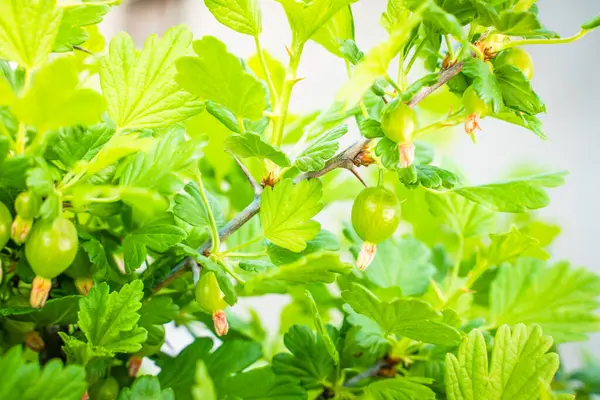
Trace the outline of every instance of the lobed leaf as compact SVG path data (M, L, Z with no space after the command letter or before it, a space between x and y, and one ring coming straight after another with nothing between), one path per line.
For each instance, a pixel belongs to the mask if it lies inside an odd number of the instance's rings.
M51 51L60 26L62 13L56 0L5 0L0 3L0 58L13 61L25 68L31 69L41 66L47 59Z
M275 187L266 187L263 193L260 216L265 238L279 246L295 252L301 252L307 247L306 242L314 238L320 230L320 224L310 219L324 207L320 201L322 194L322 185L320 181L315 179L302 181L295 185L291 179L285 179L276 184Z
M454 192L493 211L504 212L519 213L546 207L549 203L549 198L545 188L551 188L561 186L564 182L564 177L566 172L551 173L515 179L503 182L478 186L460 187L453 189Z
M103 348L110 352L135 352L141 349L141 344L146 340L147 334L146 330L136 325L140 317L138 311L141 306L141 300L143 296L143 284L139 279L125 285L117 292L111 292L108 284L104 282L94 286L86 297L82 297L79 303L79 326L87 339L89 344Z
M261 23L261 14L258 2L255 0L204 0L205 5L220 23L240 33L254 36L258 36L261 32L262 28Z
M187 91L205 100L210 100L227 108L239 119L247 118L251 120L256 120L262 117L263 111L267 109L268 98L266 88L257 78L246 71L238 58L227 51L226 45L213 36L206 36L199 40L193 42L193 48L197 56L187 56L177 59L177 74L175 79L179 85Z
M108 107L109 114L119 129L138 129L167 127L184 120L203 111L203 103L196 97L181 89L174 80L176 70L175 61L187 54L192 40L192 33L187 27L180 25L167 30L160 40L155 34L148 37L141 52L136 52L132 38L124 32L118 34L111 40L108 55L101 59L100 82Z
M505 324L512 326L522 323L538 325L558 343L587 340L587 333L600 331L600 317L595 312L598 306L597 298L600 294L600 277L584 268L574 268L564 261L548 267L543 261L527 258L521 258L513 265L502 266L492 284L489 296L491 321L498 326Z

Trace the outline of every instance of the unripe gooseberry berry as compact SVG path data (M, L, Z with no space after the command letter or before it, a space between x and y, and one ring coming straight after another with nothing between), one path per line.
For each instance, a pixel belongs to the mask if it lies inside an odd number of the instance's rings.
M228 325L224 309L228 306L224 299L224 296L219 287L216 276L213 272L204 272L200 277L195 288L195 296L198 303L203 310L212 314L213 321L215 330L218 336L222 336L228 333Z
M534 67L533 62L530 56L526 51L521 48L510 48L503 51L498 54L495 60L495 64L497 68L499 68L505 65L511 65L519 69L525 76L529 80L531 80L534 74Z
M352 211L352 224L359 237L364 240L357 262L357 267L362 270L366 269L373 259L376 251L375 245L391 237L399 225L401 212L400 203L394 193L382 187L378 186L364 189L356 198L353 204Z
M32 193L27 191L28 192L23 192L18 195L15 201L15 209L18 215L22 218L27 220L31 220L35 218L38 214L40 208L42 204L42 199L38 196Z
M6 245L9 240L11 236L11 226L13 221L12 216L10 212L4 203L0 202L0 250Z
M417 119L416 112L410 107L401 101L400 98L397 98L385 105L382 111L381 126L383 132L387 138L398 144L407 144L412 142L417 129Z
M76 229L71 221L63 217L58 217L51 221L39 221L34 224L25 246L25 256L36 276L32 283L30 300L32 307L38 308L43 307L48 297L51 286L51 280L66 270L75 258L78 248L78 237Z
M486 104L485 101L480 98L477 93L472 84L464 91L463 96L463 100L464 106L468 114L485 115L489 110L489 105Z

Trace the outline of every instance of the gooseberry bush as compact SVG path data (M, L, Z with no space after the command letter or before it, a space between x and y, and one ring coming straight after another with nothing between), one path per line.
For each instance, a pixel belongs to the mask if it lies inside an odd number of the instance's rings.
M105 43L96 26L118 1L0 0L0 399L192 399L196 400L411 399L567 399L600 393L600 366L591 358L580 372L560 371L556 344L587 340L587 333L599 331L600 277L565 261L551 262L550 247L560 229L534 213L549 204L548 189L564 184L564 172L554 171L481 185L469 184L465 174L441 159L435 133L456 126L475 140L487 118L499 119L546 140L538 115L547 109L530 84L535 69L524 46L562 44L579 40L600 24L600 17L588 20L573 37L561 37L541 24L535 0L390 0L380 19L388 38L364 53L354 36L374 27L353 26L352 0L280 0L292 33L285 60L279 60L261 47L260 32L285 20L262 22L259 3L254 0L205 0L206 12L256 46L256 54L248 59L237 58L213 35L194 40L189 27L177 26L147 39L140 50L125 32ZM330 107L301 115L288 107L295 87L306 77L297 75L304 47L322 45L349 80L335 93L316 93L331 98ZM176 355L168 344L174 327L187 328L195 338Z

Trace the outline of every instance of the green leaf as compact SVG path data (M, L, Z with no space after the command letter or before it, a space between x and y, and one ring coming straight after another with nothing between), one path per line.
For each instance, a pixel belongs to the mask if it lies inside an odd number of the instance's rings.
M495 70L496 78L498 84L501 90L506 106L512 109L532 115L547 111L545 105L532 89L529 81L519 69L511 65L505 65Z
M291 377L284 375L276 375L270 365L265 367L255 368L243 373L234 376L228 379L225 385L224 393L236 400L305 400L307 397L305 390L300 386L298 381L295 377Z
M37 128L41 133L50 130L79 124L88 125L100 122L102 113L105 107L104 101L98 93L90 89L78 89L79 81L78 61L73 57L60 57L45 65L34 75L33 82L24 95L17 100L13 106L14 115L21 121Z
M313 240L309 240L305 249L301 252L297 253L278 246L271 243L268 244L267 249L267 253L272 262L278 265L288 264L299 260L309 254L321 251L340 251L340 244L337 236L330 232L322 229Z
M542 122L536 117L532 115L525 114L505 107L500 112L489 115L494 118L502 120L513 124L518 125L530 130L542 139L546 140L548 138L545 134L542 129Z
M262 159L268 159L282 167L287 167L291 165L289 158L281 150L266 142L261 135L249 132L247 132L241 135L232 135L228 137L225 143L225 148L230 152L242 158L255 157Z
M142 265L146 261L147 255L147 247L141 242L136 240L131 236L126 236L123 241L124 261L125 269L128 273L134 271Z
M321 317L315 300L309 290L305 289L305 295L307 296L313 316L314 324L316 329L317 335L321 337L324 343L326 349L334 363L336 367L340 365L340 356L335 344L326 327Z
M498 32L509 36L532 37L541 37L539 36L553 37L558 36L553 32L549 31L544 28L539 21L536 13L530 11L524 12L509 10L500 12L499 17L495 23Z
M66 168L71 169L80 161L91 161L94 157L110 139L115 134L116 128L111 122L105 122L86 128L78 126L58 130L52 137L49 143L46 157L52 160L59 160Z
M120 170L118 174L120 184L124 186L148 188L156 189L160 192L167 194L177 191L179 183L175 174L189 167L194 167L202 155L199 142L186 140L184 129L180 126L176 125L163 134L152 146L147 152L139 152L130 158Z
M416 378L396 377L398 378L380 380L370 384L365 389L364 395L366 399L373 400L390 400L394 399L415 400L434 400L436 397L435 393L428 387L423 384L432 382L430 380L422 378Z
M327 347L321 335L313 333L309 327L294 325L290 329L284 336L284 344L290 353L281 353L276 355L273 359L273 369L276 374L290 376L301 380L302 386L308 389L313 389L320 388L323 382L328 380L330 376L335 372L335 363L328 352Z
M534 326L528 329L521 323L515 327L513 331L506 325L500 327L496 333L489 371L486 345L482 333L477 329L472 330L460 346L457 356L450 353L446 354L446 392L449 400L499 399L506 398L517 400L529 400L538 396L540 383L549 384L558 368L559 364L558 354L552 353L547 353L552 344L552 338L543 335L539 326Z
M153 325L163 325L169 323L177 317L179 312L179 308L177 304L173 303L173 298L166 296L155 296L146 301L139 310L140 318L137 324L143 327L147 327Z
M556 342L560 343L587 340L587 333L600 331L600 316L595 312L598 308L598 296L600 296L600 277L584 268L571 268L567 262L561 262L549 267L539 260L526 258L521 258L513 265L502 266L491 286L490 295L490 313L491 321L496 327L505 324L513 326L519 323L540 325L545 333L552 336Z
M463 29L463 25L453 14L449 13L432 1L430 1L422 16L424 20L430 23L442 32L450 34L456 38L461 39L466 39L466 35Z
M145 375L137 378L130 387L123 388L120 393L118 399L121 400L175 400L175 396L173 390L169 388L162 390L158 379L153 376Z
M0 59L4 59L17 62L20 66L30 69L41 66L45 62L52 49L61 21L61 9L57 4L56 0L7 0L0 3Z
M297 158L294 165L303 172L314 171L321 169L325 166L326 162L333 157L339 148L339 139L348 132L348 125L342 125L325 132L318 137L307 146Z
M429 248L414 238L408 237L399 240L392 238L385 241L377 245L377 250L375 258L365 273L369 281L380 287L384 288L399 287L403 295L410 296L422 294L427 290L431 278L434 274L436 270L430 261L431 255Z
M262 32L261 19L261 13L257 0L204 0L205 5L220 23L240 33L253 36L257 36Z
M25 188L26 175L28 168L30 168L32 160L30 158L23 156L16 156L8 159L2 163L0 171L0 188L10 188L21 189Z
M180 194L175 195L173 202L173 212L175 216L188 224L198 227L210 228L210 221L208 216L208 212L201 197L199 189L195 182L190 182L183 188L188 195ZM205 192L218 227L225 223L225 217L218 201L209 192Z
M115 163L122 158L130 154L148 150L152 145L154 141L152 138L144 137L140 134L130 134L126 135L121 135L110 138L113 139L105 143L85 167L87 171L87 175L92 175Z
M389 66L391 62L400 52L410 38L411 31L421 20L419 13L415 12L405 23L395 27L386 41L380 43L371 49L368 53L355 68L352 78L339 90L336 96L336 101L341 104L337 106L343 110L349 110L358 103L375 82L379 78L386 75ZM293 0L285 0L291 3Z
M384 137L384 134L380 122L374 119L368 118L370 119L364 119L359 122L359 128L361 135L368 139L372 139L382 137Z
M0 359L0 382L0 398L5 399L33 400L45 398L50 394L52 399L69 400L80 400L86 390L85 369L76 365L63 366L62 361L55 359L51 360L42 369L37 362L26 362L21 345L10 348Z
M453 346L459 344L462 337L458 330L442 322L443 316L430 305L422 300L412 299L399 299L389 302L382 302L376 296L359 284L351 283L348 289L342 292L342 298L358 313L366 316L376 322L383 330L385 336L396 334L427 343Z
M515 179L507 181L479 186L461 187L453 189L454 192L493 211L504 212L519 213L542 208L547 206L550 201L545 188L551 188L563 185L566 172L551 173Z
M503 104L503 92L502 87L490 67L483 60L476 58L469 58L464 61L463 73L473 79L473 85L478 97L491 106L493 111L496 112L500 111Z
M308 3L303 1L291 0L276 0L283 5L291 28L295 43L299 45L304 43L310 39L336 15L341 10L357 0L315 0Z
M499 265L522 255L529 250L539 247L539 240L521 233L520 231L513 227L513 228L510 232L502 234L490 234L491 243L488 249L482 254L488 265Z
M262 357L261 344L247 340L230 340L225 342L219 347L205 360L207 369L213 380L219 393L222 389L226 389L226 381L233 375L239 373L253 364Z
M253 272L262 273L271 268L274 268L275 266L273 263L267 260L254 260L240 259L238 264L239 268L249 272Z
M119 292L110 292L109 286L105 282L94 286L86 297L82 297L79 304L79 327L85 335L89 343L95 346L100 346L111 352L135 352L141 350L141 345L146 339L147 333L145 329L137 326L139 316L138 311L141 306L140 300L143 296L143 284L139 279L123 286Z
M580 28L587 30L591 30L597 28L599 25L600 27L600 15L597 16L588 20L580 26L582 27Z
M63 12L57 36L53 47L53 51L58 52L66 52L74 50L74 46L81 45L89 39L89 35L83 27L100 23L105 15L112 9L107 5L82 3L63 8Z
M492 225L495 220L495 214L491 211L475 203L453 193L435 193L427 192L425 196L430 212L455 233L466 238L480 235L487 231Z
M205 102L206 110L219 121L228 129L233 132L238 133L243 133L240 128L238 119L234 113L226 107L212 101L208 100Z
M246 282L247 289L251 291L254 285L263 281L278 280L294 283L308 283L312 282L333 283L338 274L349 274L354 267L350 264L340 262L339 254L331 252L315 252L289 264L283 265L278 268L271 269L262 275L257 275L253 280Z
M77 323L77 315L79 308L79 303L81 296L76 295L72 295L48 300L42 309L38 309L27 307L13 307L1 310L0 315L5 316L9 316L13 319L20 321L32 322L39 326L56 325L68 325Z
M401 168L397 170L397 172L400 182L404 184L407 188L413 189L417 187L422 186L431 189L439 189L443 188L447 189L451 189L457 185L460 181L458 176L452 172L433 165L425 165L413 164L407 168Z
M103 244L98 240L90 236L90 239L86 241L80 243L81 247L85 250L91 262L91 263L95 265L95 276L98 275L103 278L109 266L106 250Z
M275 187L266 187L262 195L262 202L260 212L260 216L265 238L279 246L295 252L300 252L306 249L306 242L314 238L320 230L320 224L310 219L322 210L323 205L320 201L322 194L322 184L318 179L304 180L295 185L291 179L285 179L276 184Z
M390 34L394 32L399 26L403 24L407 21L410 14L410 10L405 7L404 0L388 0L386 12L383 13L380 20L380 25Z
M120 129L138 129L167 127L184 120L202 111L204 106L196 97L181 89L173 79L176 72L175 61L186 54L192 39L192 33L187 27L180 25L166 31L161 40L155 35L149 36L141 52L136 52L132 38L126 33L119 33L111 41L108 55L101 60L100 78L102 90L107 101L109 114Z
M161 369L158 378L163 387L171 387L174 391L177 399L187 400L192 399L192 395L195 389L195 383L196 367L199 361L203 362L209 375L220 398L224 398L223 393L229 390L228 383L232 377L256 362L262 356L261 347L258 343L247 340L232 340L226 341L213 352L209 354L214 342L207 338L197 338L194 342L186 347L175 358L164 358L158 362Z
M247 118L251 120L261 119L263 111L267 109L268 96L265 86L255 77L246 71L238 58L227 51L225 44L211 36L206 36L200 40L194 41L193 46L197 56L188 56L179 58L177 65L178 72L175 78L181 87L200 98L213 101L227 108L240 119Z
M157 377L160 382L161 387L173 389L176 399L181 400L185 400L192 399L191 389L194 384L196 367L199 360L206 360L213 345L212 339L203 337L201 338L196 338L192 343L187 346L175 357L166 357L161 359L158 364L161 370Z
M196 367L195 384L192 389L192 396L194 400L218 400L216 392L211 378L207 371L205 363L201 360L199 360Z
M343 41L340 45L340 52L342 57L354 65L358 64L364 57L364 53L360 50L354 40L347 39Z
M341 43L346 40L354 40L354 20L351 8L352 7L348 6L341 9L323 26L313 35L311 39L323 46L327 50L336 56L343 57L341 49Z
M85 367L92 365L96 362L100 362L105 361L114 355L113 353L102 346L95 346L80 340L63 332L58 332L59 336L63 340L64 344L62 348L67 357L67 362L70 364L77 364Z
M162 253L166 252L169 248L181 242L185 238L186 234L184 230L176 225L171 214L166 213L151 220L146 223L125 236L123 244L124 245L125 267L127 271L132 271L136 269L141 265L140 261L145 261L146 248Z

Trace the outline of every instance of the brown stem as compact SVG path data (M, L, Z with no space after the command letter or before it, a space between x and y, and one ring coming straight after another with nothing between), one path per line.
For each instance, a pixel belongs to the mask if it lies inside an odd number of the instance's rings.
M363 380L370 377L374 377L378 376L380 370L388 364L385 360L378 360L374 365L365 370L359 374L349 379L344 383L343 387L351 387L355 386Z
M262 191L262 186L256 182L256 181L250 172L240 159L232 155L234 159L248 180L252 187L256 196L260 195Z
M294 182L320 177L338 168L344 168L352 171L355 159L363 148L369 143L369 139L363 138L344 150L329 161L321 170L309 172L299 175ZM252 202L219 231L219 236L222 242L225 240L258 213L260 206L260 194L257 194ZM407 104L411 107L413 107L437 89L445 84L462 70L464 64L460 62L442 71L438 80L434 85L423 89ZM152 292L155 293L183 274L189 267L195 263L192 257L187 257L172 268L169 274L155 285ZM206 254L211 247L211 240L207 240L197 251L201 254ZM241 164L240 166L249 179L251 178L245 169ZM253 179L250 181L254 188Z

